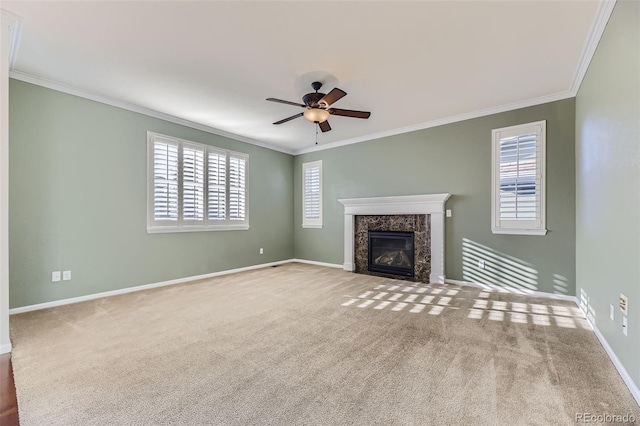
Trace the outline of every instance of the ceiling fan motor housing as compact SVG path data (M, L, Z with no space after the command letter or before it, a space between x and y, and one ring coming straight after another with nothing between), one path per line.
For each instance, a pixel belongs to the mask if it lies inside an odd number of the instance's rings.
M318 102L326 95L323 93L316 92L314 93L309 93L303 96L302 100L305 105L312 108L316 108L321 106Z
M316 81L311 84L313 90L315 90L315 93L309 93L303 96L303 103L309 108L327 107L318 103L326 95L323 93L319 93L318 90L322 87L322 83Z

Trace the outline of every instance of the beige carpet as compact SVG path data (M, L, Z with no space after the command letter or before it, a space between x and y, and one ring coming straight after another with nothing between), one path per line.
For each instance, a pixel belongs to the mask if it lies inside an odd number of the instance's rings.
M576 306L567 302L510 295L454 286L415 284L302 264L287 265L12 316L13 363L22 425L299 425L303 424L342 425L553 425L574 424L576 413L635 415L640 420L640 410Z

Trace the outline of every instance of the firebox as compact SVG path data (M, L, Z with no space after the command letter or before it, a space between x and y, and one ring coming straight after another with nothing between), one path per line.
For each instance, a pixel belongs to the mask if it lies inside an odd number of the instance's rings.
M368 271L408 277L414 277L414 232L384 231L368 231Z

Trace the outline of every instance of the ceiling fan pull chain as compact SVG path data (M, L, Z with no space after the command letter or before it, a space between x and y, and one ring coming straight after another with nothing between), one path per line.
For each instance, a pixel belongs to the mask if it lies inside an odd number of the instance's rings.
M318 142L317 140L318 138L318 129L319 125L316 121L315 125L316 123L315 132L315 143L317 146Z

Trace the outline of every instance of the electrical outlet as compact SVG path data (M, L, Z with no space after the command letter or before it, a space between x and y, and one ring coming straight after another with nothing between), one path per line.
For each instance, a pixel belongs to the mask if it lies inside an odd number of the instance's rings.
M62 276L64 281L72 280L71 279L71 271L69 270L65 271L63 271L63 275Z
M260 247L259 252L262 256L264 254L264 250L265 249L261 248Z
M621 293L620 296L619 301L619 305L620 309L625 316L628 315L628 300L627 296Z
M628 334L628 323L627 316L623 316L622 321L622 330L624 335L627 336Z
M485 269L485 260L479 260L478 263L478 268L483 269Z
M610 304L610 320L613 321L615 320L615 309L614 304Z
M452 217L452 211L451 209L447 209L446 212L446 217Z
M53 271L52 274L52 282L57 282L61 281L61 272L59 271Z

